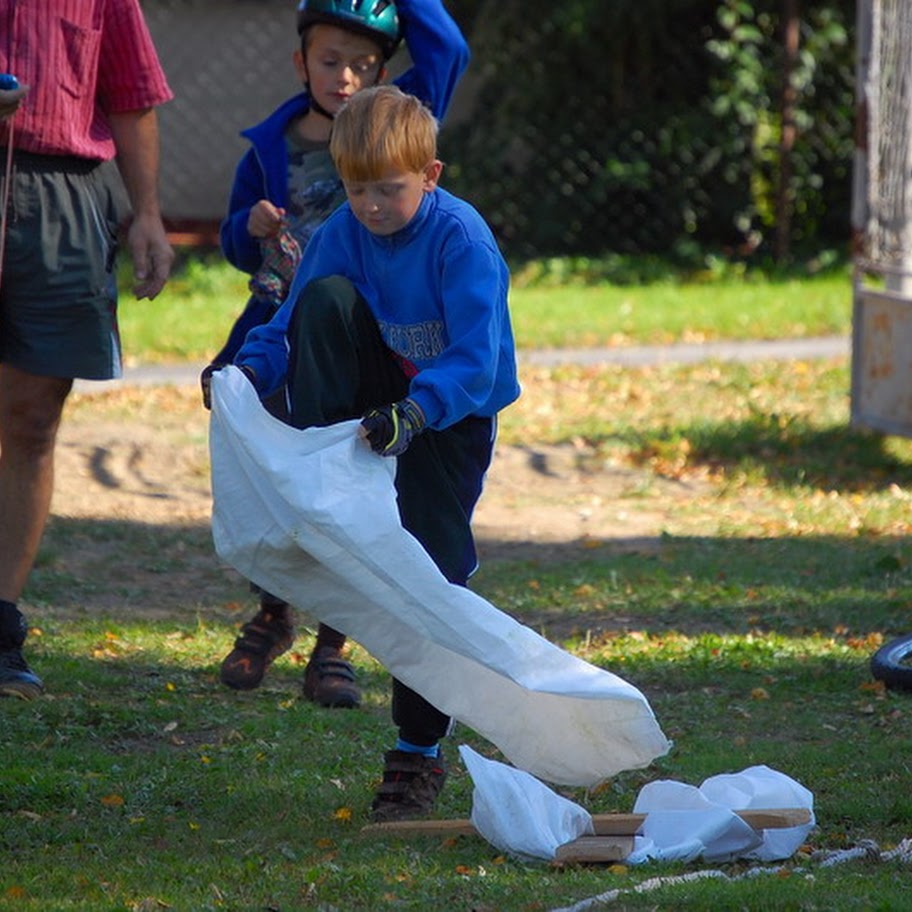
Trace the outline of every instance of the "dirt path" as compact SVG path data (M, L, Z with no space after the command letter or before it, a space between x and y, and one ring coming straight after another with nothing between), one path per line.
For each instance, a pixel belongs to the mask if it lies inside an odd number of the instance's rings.
M208 414L201 408L195 387L126 386L70 399L60 434L52 515L24 601L40 607L35 616L45 620L86 615L180 619L207 616L239 623L249 615L254 602L244 579L215 556L210 533L211 497L208 444ZM528 561L536 567L564 560L594 559L618 551L656 552L661 546L663 531L675 531L679 512L707 494L700 484L675 482L636 468L607 464L578 446L499 446L473 523L482 564L487 570L503 560ZM564 620L546 619L556 637ZM596 627L611 620L592 617L586 621Z
M79 407L67 416L61 431L53 512L62 517L110 519L155 524L209 524L211 502L207 446L208 417L187 393L147 390L78 398ZM638 498L632 508L632 496L647 481L654 490L657 479L645 472L608 465L593 466L588 454L573 446L499 446L473 523L482 553L487 560L500 558L552 560L584 551L595 542L643 548L662 531L679 501L693 493L669 481L659 497ZM155 399L169 404L169 408L156 407ZM134 400L138 413L130 416Z
M215 556L210 533L211 493L209 476L208 417L193 396L149 388L74 399L60 434L52 517L25 598L39 622L87 615L184 621L200 616L238 624L249 616L255 603L245 580ZM697 493L630 468L592 465L591 456L572 446L537 446L527 447L499 446L474 521L480 559L487 570L503 560L529 561L537 568L553 562L603 556L615 550L656 551L676 505ZM540 619L557 638L566 624L563 618ZM610 620L593 618L587 622L597 628Z

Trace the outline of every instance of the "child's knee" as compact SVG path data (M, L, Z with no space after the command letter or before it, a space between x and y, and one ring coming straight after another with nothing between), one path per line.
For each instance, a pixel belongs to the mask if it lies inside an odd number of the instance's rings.
M289 330L289 337L299 338L302 333L337 333L350 334L353 328L361 326L370 312L366 303L351 281L342 276L333 275L311 281L301 291L296 302Z
M296 306L296 315L310 313L314 315L349 312L355 305L360 296L351 281L341 275L333 275L313 280L306 285L299 294Z

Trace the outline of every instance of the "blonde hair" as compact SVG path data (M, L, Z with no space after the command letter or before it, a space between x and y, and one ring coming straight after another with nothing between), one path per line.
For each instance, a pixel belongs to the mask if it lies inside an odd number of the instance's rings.
M379 180L390 168L399 168L412 173L422 172L436 158L438 122L420 100L392 85L381 85L359 91L349 99L334 119L330 143L330 152L337 170L344 181L364 181Z

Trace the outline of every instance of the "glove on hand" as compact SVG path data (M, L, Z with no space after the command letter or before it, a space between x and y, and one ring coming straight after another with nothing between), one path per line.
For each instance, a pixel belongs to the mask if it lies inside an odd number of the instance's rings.
M202 393L203 405L207 410L211 410L211 389L212 377L214 373L229 365L221 363L211 363L201 372L200 381ZM255 374L251 367L244 365L239 368L255 387Z
M211 387L212 377L214 373L226 365L219 363L211 363L204 368L200 376L200 381L203 405L207 410L211 410Z
M361 421L362 433L374 451L384 456L398 456L405 452L413 438L424 430L426 421L423 411L413 400L407 398L393 404L372 409L365 414Z

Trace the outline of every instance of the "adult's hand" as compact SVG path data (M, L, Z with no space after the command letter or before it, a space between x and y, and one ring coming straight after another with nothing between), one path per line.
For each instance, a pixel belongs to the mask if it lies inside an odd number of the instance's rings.
M127 244L134 271L134 292L137 298L154 298L162 289L169 275L174 258L162 221L158 195L159 142L157 116L154 108L112 113L108 117L117 152L117 163L133 209L133 220L127 235Z
M154 216L147 216L140 214L134 218L128 231L127 244L133 265L134 279L133 290L136 297L154 299L163 288L169 277L174 259L174 252L170 245L161 218Z
M4 121L11 117L20 107L24 98L27 94L29 90L29 86L25 85L14 89L4 90L0 90L0 121Z

